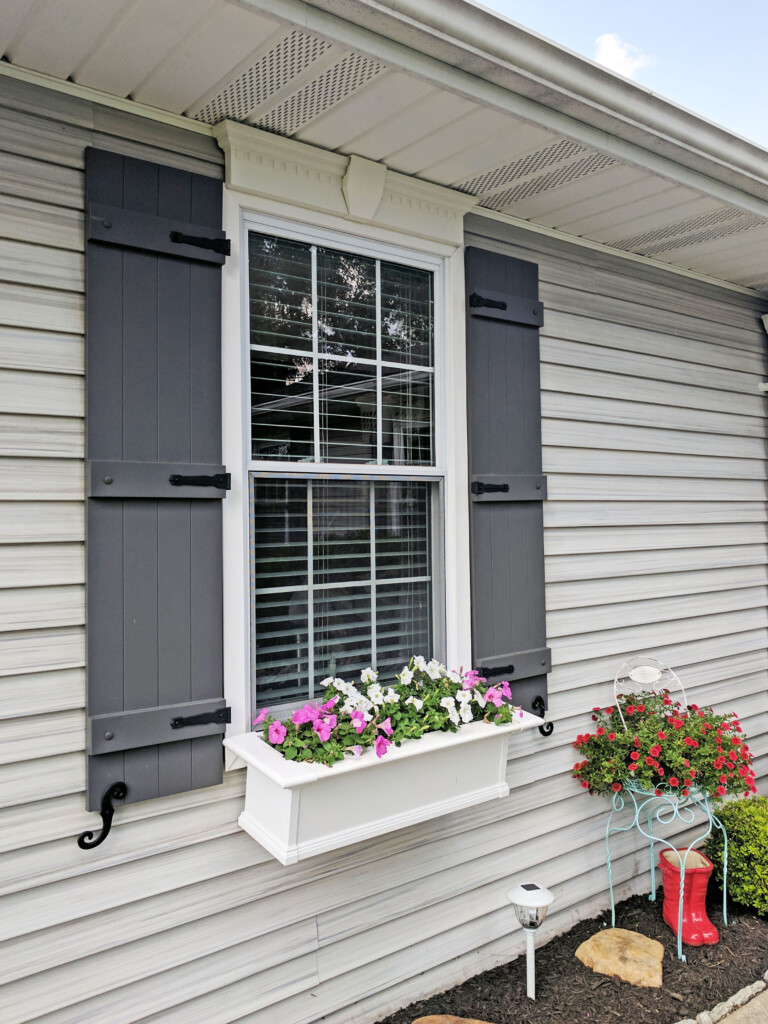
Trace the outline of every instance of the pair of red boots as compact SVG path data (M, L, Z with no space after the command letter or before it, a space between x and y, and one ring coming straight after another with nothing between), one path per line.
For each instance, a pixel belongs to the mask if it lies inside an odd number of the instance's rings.
M708 881L713 869L713 863L698 850L664 850L660 857L659 865L662 875L664 891L663 908L663 918L677 937L679 921L680 881L681 865L685 863L683 899L682 930L681 937L684 944L695 946L719 943L719 932L707 917L705 904Z

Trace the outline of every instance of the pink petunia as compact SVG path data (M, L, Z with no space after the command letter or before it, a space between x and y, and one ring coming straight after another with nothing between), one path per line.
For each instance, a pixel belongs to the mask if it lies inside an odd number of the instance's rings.
M337 715L329 715L325 717L324 721L329 725L331 729L335 728L337 724Z
M318 719L313 722L313 728L322 742L326 742L330 737L332 729L330 723L321 719Z
M268 737L270 743L277 745L281 744L285 738L286 734L286 728L282 722L277 721L271 723L269 727Z
M393 729L391 725L391 718L387 717L384 721L379 724L379 729L381 729L387 736L391 737L393 733Z
M363 712L359 710L353 710L350 715L354 729L359 734L365 730L367 724Z
M386 752L391 742L383 736L380 735L376 737L375 746L376 755L378 758L382 758Z
M316 721L321 715L320 708L315 704L309 704L305 705L295 711L292 716L292 720L294 724L298 725Z
M266 718L269 714L269 709L262 709L257 716L253 721L253 725L256 726L262 723Z
M469 690L481 683L486 682L486 678L479 675L479 670L471 669L465 675L462 681L462 690Z
M486 691L484 696L487 701L493 704L498 708L503 704L501 691L493 687L489 687Z
M501 681L499 688L502 694L506 699L511 700L511 690L508 681Z
M336 695L320 707L320 711L325 712L331 710L335 705L339 699L338 695Z
M361 757L363 752L363 747L360 745L355 745L350 748L355 757Z

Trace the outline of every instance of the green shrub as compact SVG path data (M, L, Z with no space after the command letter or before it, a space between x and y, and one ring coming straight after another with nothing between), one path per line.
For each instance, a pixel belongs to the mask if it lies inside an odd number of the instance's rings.
M754 909L760 915L768 915L768 797L752 797L730 802L717 812L726 830L728 841L727 889L730 896L735 900ZM705 845L705 851L714 863L718 882L722 887L722 861L723 839L720 831L714 828Z

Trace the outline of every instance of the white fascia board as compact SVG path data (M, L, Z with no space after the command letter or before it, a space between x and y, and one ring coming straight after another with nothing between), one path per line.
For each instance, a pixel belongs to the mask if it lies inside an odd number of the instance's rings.
M510 214L489 210L477 206L470 214L479 218L510 225L529 235L540 235L568 243L572 246L604 254L627 262L640 264L659 271L685 278L752 298L760 298L762 292L680 266L628 251L615 249L609 245L516 217ZM470 225L467 230L469 234L474 233L474 226ZM768 322L765 329L768 333Z
M763 216L768 212L768 152L586 59L466 0L283 0L239 0L244 4L360 50L387 63L482 105L508 113L598 149L620 161L641 167Z
M213 137L213 129L211 125L180 114L170 112L129 99L43 73L0 61L0 75L21 81L113 109L123 111L146 119L181 128L197 134Z

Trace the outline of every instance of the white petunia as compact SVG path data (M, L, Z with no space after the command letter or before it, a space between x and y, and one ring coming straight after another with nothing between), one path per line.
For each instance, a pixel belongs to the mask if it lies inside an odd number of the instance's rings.
M420 699L414 696L411 696L406 699L405 703L406 705L411 704L414 706L417 711L420 711L423 706L424 702Z
M400 698L396 691L391 687L389 687L384 697L384 703L394 704L395 703L399 703Z
M461 684L462 680L461 674L456 671L450 671L446 673L448 677L453 682L457 684Z
M419 655L414 657L413 661L415 666L419 671L426 672L427 670L427 664L423 656Z
M381 705L384 701L384 694L381 685L377 683L373 683L368 686L367 697L375 705Z
M473 718L473 714L471 706L467 703L463 703L460 708L460 715L462 722L467 723L472 722Z
M484 696L476 689L473 692L474 698L481 708L485 707L487 702Z
M370 700L352 686L352 691L347 698L340 710L344 713L349 714L353 711L362 711L366 716L366 720L370 720L372 716L368 713L372 711L374 706Z
M456 708L456 704L454 698L450 697L441 698L440 705L448 711L449 718L455 725L459 725L460 723L459 715Z
M465 691L460 689L455 693L455 699L461 704L466 704L472 700L472 695L469 691Z
M440 679L443 671L443 666L433 658L426 666L426 672L432 680L436 680Z
M364 669L361 673L361 682L366 683L372 683L376 681L378 673L370 667Z
M404 685L409 686L413 678L413 673L407 666L404 667L399 676L400 682Z

